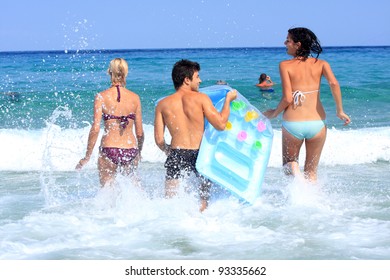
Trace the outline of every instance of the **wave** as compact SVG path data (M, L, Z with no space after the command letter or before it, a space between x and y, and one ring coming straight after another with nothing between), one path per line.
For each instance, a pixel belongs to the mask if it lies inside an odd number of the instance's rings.
M77 163L85 154L89 129L89 125L81 129L64 129L54 124L48 124L47 128L35 130L5 129L0 129L0 151L2 158L0 162L0 171L73 171ZM379 161L390 161L390 127L379 127L375 128L365 128L354 130L341 130L334 128L328 129L327 139L321 157L320 165L348 165L372 163ZM153 133L154 129L152 125L145 124L144 128L145 132L145 141L142 153L142 161L152 163L163 164L166 158L165 154L161 152L155 144ZM269 167L280 167L282 158L281 135L281 129L274 129L274 139L269 163ZM99 138L90 161L84 168L95 169L96 165L100 140ZM301 151L300 160L304 161L305 151L304 146ZM169 133L165 139L170 140Z

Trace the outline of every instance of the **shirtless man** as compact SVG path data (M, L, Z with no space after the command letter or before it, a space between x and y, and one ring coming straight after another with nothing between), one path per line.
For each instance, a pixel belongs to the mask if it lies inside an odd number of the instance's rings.
M187 173L193 172L201 179L200 194L201 201L200 212L207 208L210 183L198 173L195 167L197 157L204 131L205 119L218 130L224 130L227 123L230 112L230 102L237 97L236 91L231 91L227 93L222 111L218 112L207 95L199 92L199 86L201 82L199 75L200 67L198 63L187 60L180 60L174 66L172 72L172 78L176 92L160 101L156 107L154 125L154 135L157 146L167 155L167 159L165 163L166 172L165 195L168 198L173 197L176 193L179 181L183 176L182 172ZM164 136L165 126L167 127L171 136L171 144L166 144Z

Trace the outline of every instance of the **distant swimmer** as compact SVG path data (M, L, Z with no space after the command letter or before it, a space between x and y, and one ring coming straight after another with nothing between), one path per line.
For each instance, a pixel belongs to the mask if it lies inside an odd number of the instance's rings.
M229 84L225 81L223 80L219 80L215 83L218 85L226 85Z
M9 100L10 101L18 102L20 99L20 94L16 92L5 92L1 93L1 96L5 99Z
M255 85L258 87L263 91L272 92L274 91L272 87L274 84L270 77L270 76L266 75L268 74L262 73L259 78L259 83Z

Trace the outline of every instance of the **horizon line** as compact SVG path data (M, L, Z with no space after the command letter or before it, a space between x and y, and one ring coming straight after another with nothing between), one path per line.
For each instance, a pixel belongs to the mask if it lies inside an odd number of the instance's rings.
M23 53L46 52L51 52L56 53L60 52L64 53L71 52L69 53L86 52L105 52L136 51L146 51L169 50L206 50L229 49L265 49L286 48L283 46L271 46L267 47L263 46L256 47L173 47L151 48L128 48L110 49L112 48L107 49L101 48L103 49L68 49L46 50L0 50L0 53ZM323 46L323 48L385 48L390 47L390 45L354 45L348 46L345 45L341 46Z

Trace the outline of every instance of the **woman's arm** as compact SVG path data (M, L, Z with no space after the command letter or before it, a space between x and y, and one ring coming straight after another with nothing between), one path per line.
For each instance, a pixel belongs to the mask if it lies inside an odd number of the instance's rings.
M90 130L88 139L87 150L84 158L82 158L79 162L76 167L76 169L81 169L89 160L91 156L98 137L100 130L100 124L102 116L102 98L100 94L95 95L94 106L94 112L93 123Z
M343 108L342 100L342 96L340 86L329 64L325 61L324 60L323 69L323 74L324 76L327 80L331 90L332 94L333 97L336 104L336 114L340 119L344 121L344 125L348 125L350 122L350 117L344 113Z
M281 78L283 95L279 103L275 109L267 110L267 111L263 113L266 117L271 119L276 117L288 107L292 102L293 101L292 94L291 84L287 69L283 62L282 61L279 65L279 70Z

